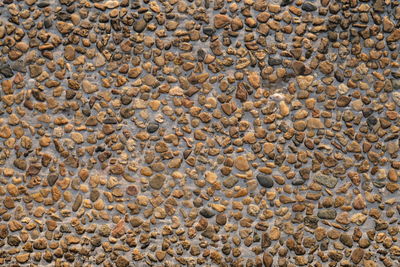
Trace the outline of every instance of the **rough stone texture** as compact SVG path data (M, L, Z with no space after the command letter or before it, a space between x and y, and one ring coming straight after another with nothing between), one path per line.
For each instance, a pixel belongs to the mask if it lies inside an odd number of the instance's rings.
M2 0L0 8L0 266L291 266L399 266L399 191L400 73L399 69L400 5L397 1L365 1L165 0L81 0Z

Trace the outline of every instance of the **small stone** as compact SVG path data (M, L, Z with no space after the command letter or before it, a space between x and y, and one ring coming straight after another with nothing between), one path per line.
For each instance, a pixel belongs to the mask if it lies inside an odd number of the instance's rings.
M389 36L388 35L386 39L387 41L388 42L395 42L400 40L400 29L395 29Z
M244 25L243 24L242 20L238 17L236 17L231 20L231 29L234 31L238 31L242 29Z
M360 210L366 208L366 204L365 200L361 194L358 194L355 198L353 202L353 206L356 210Z
M221 213L222 214L218 214L216 217L216 222L217 224L222 226L226 224L227 222L227 217L226 215Z
M23 253L25 254L20 254L15 257L18 263L26 263L30 258L30 253Z
M234 176L230 176L230 177L226 179L223 181L223 185L227 188L231 188L235 186L238 182L239 180L238 178Z
M115 265L118 267L128 267L130 263L129 262L124 256L118 256L117 260L115 261Z
M54 173L50 173L47 177L47 181L50 186L53 186L55 184L58 179L58 174Z
M260 87L261 85L261 80L259 74L255 72L251 72L248 76L248 80L251 86L256 89Z
M80 207L82 203L83 199L83 198L82 194L78 194L72 206L72 211L76 212Z
M56 26L58 30L61 34L67 34L73 31L74 25L72 23L68 23L63 21L58 21L56 25Z
M351 98L347 96L342 96L344 95L340 96L339 96L337 100L337 102L336 102L338 107L344 107L348 106L351 101Z

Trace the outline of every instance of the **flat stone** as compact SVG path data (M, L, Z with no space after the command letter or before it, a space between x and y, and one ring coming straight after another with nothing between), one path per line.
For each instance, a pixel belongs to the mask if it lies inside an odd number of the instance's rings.
M78 194L76 197L74 202L72 206L72 211L76 212L80 207L82 203L83 199L83 198L82 194Z
M29 68L30 76L31 78L35 78L39 76L43 71L43 68L41 66L34 64L30 65L29 64Z
M305 2L304 2L302 6L302 10L309 12L311 12L317 10L317 9L316 5L311 2L307 1Z
M0 68L0 72L3 76L4 74L4 77L9 78L13 77L14 74L10 66L8 65L4 65L6 66L1 66Z
M216 29L222 28L230 24L231 22L231 20L229 16L220 14L218 14L214 16L214 25Z
M324 128L324 124L322 122L319 118L309 118L307 121L307 128L314 129L322 129Z
M336 218L337 213L335 209L321 209L323 210L319 210L317 216L321 219L323 219L332 220Z
M338 181L338 179L332 176L330 176L320 173L322 172L317 172L314 176L313 180L314 179L317 182L329 188L334 188L336 185Z

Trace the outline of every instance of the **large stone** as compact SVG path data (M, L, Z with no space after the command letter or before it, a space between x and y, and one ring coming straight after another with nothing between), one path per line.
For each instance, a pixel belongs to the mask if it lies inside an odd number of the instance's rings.
M215 28L222 28L230 24L231 20L229 16L220 14L216 14L214 18L214 24Z
M396 29L387 37L386 41L387 39L387 42L395 42L400 40L400 29Z
M322 73L327 75L328 74L332 73L334 69L334 67L332 63L326 61L319 63L319 68Z
M319 118L311 118L307 120L307 127L311 129L320 129L324 128L324 124L322 122Z
M93 84L89 81L87 80L83 80L82 83L82 87L84 92L88 94L90 94L98 91L98 89L97 85Z
M304 90L308 88L312 83L314 80L314 76L310 75L304 76L301 75L296 77L296 80L300 88L300 89Z
M250 169L250 166L246 157L244 156L238 156L235 160L234 166L239 170L242 171L246 171Z
M76 54L75 49L72 45L67 45L64 49L64 56L66 59L70 61L75 59Z
M338 179L332 176L329 176L324 174L320 172L317 172L314 176L314 180L319 183L329 188L334 188L336 185L338 181Z
M392 95L393 100L397 106L400 106L400 92L393 92Z
M149 183L150 187L157 190L161 189L166 179L164 175L162 174L155 174L151 179Z
M328 209L325 209L319 210L317 215L320 219L324 219L331 220L335 219L337 214L336 210L332 208Z
M35 78L39 76L43 71L43 68L41 66L34 64L29 66L30 76L31 78Z

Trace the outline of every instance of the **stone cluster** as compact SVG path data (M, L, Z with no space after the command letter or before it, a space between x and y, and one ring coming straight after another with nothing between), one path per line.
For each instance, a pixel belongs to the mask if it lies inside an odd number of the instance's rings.
M217 266L252 267L338 266L393 267L400 266L400 191L399 179L400 95L400 2L392 0L10 0L0 0L0 266L117 266Z

